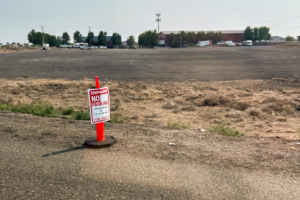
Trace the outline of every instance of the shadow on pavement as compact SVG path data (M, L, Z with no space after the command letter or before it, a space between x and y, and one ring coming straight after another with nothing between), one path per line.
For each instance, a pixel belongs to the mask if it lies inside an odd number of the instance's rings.
M68 149L54 152L42 155L41 157L46 157L54 155L56 155L69 152L74 151L81 150L85 148L85 145L83 145L72 149Z

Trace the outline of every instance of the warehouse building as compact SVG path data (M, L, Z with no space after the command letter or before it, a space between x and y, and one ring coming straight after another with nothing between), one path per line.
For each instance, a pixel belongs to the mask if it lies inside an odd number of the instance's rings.
M220 32L223 34L224 38L223 40L225 41L242 42L245 40L244 35L244 30L214 30L211 32ZM159 37L160 43L161 44L169 45L170 43L169 36L172 32L174 34L178 34L181 32L179 31L163 31L159 33ZM187 31L185 32L193 32L196 34L201 31ZM211 31L203 31L202 32L206 33Z
M285 40L285 38L284 37L276 36L272 36L270 39L270 41L275 42L284 42Z

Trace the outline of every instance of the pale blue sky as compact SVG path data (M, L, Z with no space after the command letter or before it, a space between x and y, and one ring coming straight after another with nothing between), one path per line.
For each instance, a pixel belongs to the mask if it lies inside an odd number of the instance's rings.
M80 1L68 0L0 0L0 43L13 42L27 42L27 34L32 28L39 32L41 26L44 26L47 33L61 36L64 31L67 31L73 40L73 34L77 29L85 36L88 31L88 27L91 26L93 31L97 36L100 30L107 31L109 36L114 32L121 33L123 42L130 35L134 35L136 39L139 34L146 30L157 29L157 24L155 20L155 13L160 12L162 20L160 26L160 31L191 30L243 30L247 25L256 26L260 26L265 25L271 27L271 34L284 37L288 35L296 36L300 35L300 0L287 0L283 1L275 0L254 0L250 1L236 0L170 0L108 0L110 1L91 0Z

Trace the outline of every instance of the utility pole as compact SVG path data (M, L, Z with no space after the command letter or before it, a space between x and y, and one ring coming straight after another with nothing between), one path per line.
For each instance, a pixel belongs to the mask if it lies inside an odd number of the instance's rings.
M89 38L90 36L89 44L90 42L90 47L91 45L91 34L88 35L90 35ZM90 31L91 27L87 27L89 28L89 33L91 32Z
M158 21L158 35L159 33L159 23L161 20L160 16L162 15L160 13L156 13L156 18L157 16L156 21L157 23Z
M41 30L42 28L42 37L43 39L42 44L42 48L44 45L44 27L42 26Z

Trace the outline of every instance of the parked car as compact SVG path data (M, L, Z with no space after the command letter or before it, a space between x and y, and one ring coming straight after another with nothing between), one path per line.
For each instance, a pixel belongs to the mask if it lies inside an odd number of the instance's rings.
M188 46L188 44L183 44L185 45L181 46L187 48Z
M91 50L92 47L90 46L81 46L80 49L83 50Z
M230 47L234 47L236 45L233 43L227 43L227 46Z
M70 46L66 44L62 44L61 46L60 44L60 48L70 48Z
M217 43L219 45L223 45L225 43L222 41Z
M105 46L99 46L99 49L107 49L107 47Z

